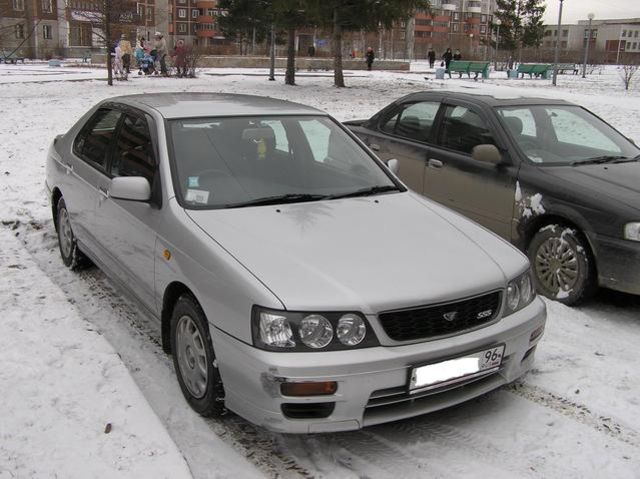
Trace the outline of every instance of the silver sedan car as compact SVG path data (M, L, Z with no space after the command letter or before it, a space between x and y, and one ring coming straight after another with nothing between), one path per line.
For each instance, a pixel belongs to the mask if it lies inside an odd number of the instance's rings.
M97 104L64 135L56 137L48 153L46 180L63 263L73 268L91 260L157 318L165 351L172 353L180 387L192 409L207 417L230 410L272 431L303 433L351 430L434 411L475 397L521 377L530 367L547 318L544 303L534 294L528 261L519 251L487 230L449 210L408 190L393 174L394 162L384 165L357 138L326 113L295 103L245 95L179 93L134 95L109 99Z

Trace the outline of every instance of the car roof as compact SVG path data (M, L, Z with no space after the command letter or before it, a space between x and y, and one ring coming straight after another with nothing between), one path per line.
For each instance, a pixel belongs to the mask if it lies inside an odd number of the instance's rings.
M302 104L267 97L241 94L194 92L176 92L174 93L159 93L128 95L111 98L104 101L111 103L120 103L143 109L150 108L157 110L166 119L225 116L281 115L328 115L325 112Z
M529 97L521 96L516 94L512 95L500 95L468 93L453 91L439 91L437 92L425 91L410 94L400 99L403 101L412 100L414 101L439 99L451 99L464 100L478 104L483 104L490 107L496 107L522 105L545 105L556 104L573 105L575 104L559 99Z

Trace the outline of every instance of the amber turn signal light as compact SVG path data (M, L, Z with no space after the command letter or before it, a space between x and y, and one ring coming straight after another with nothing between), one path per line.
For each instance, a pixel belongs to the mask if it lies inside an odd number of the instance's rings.
M333 381L327 381L323 382L285 382L281 384L281 394L287 396L312 396L333 395L337 390L337 382Z

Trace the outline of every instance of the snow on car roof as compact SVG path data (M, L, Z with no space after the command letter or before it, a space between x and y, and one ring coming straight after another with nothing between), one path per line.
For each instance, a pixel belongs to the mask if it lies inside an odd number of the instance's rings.
M273 115L327 115L325 112L302 104L261 96L220 93L208 93L179 92L175 93L158 93L122 96L108 99L112 102L119 102L139 107L144 106L155 109L164 117L169 119L176 118L224 116Z

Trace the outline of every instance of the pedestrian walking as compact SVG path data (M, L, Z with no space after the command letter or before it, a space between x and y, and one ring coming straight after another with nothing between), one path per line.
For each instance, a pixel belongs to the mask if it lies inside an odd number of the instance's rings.
M427 57L429 62L430 68L433 68L435 63L436 56L435 51L431 48L429 48L427 55Z
M372 70L372 66L375 56L374 52L372 48L373 47L368 47L366 53L365 57L366 59L367 68L370 72Z
M133 54L133 50L130 41L126 39L126 35L123 33L120 40L119 44L122 54L122 64L128 75L130 73L130 69L131 59Z
M187 55L187 48L184 42L181 38L177 43L174 49L173 56L174 60L174 64L176 67L178 77L187 77L188 72L187 71L186 59Z
M448 73L450 78L451 78L451 73L449 69L450 62L451 62L453 58L453 54L451 50L451 48L447 48L445 52L442 56L442 61L441 66L444 66L445 68L446 73Z
M168 74L166 66L166 62L165 58L168 52L166 42L161 32L156 32L154 36L154 42L155 58L160 64L160 73L164 76L168 76Z

